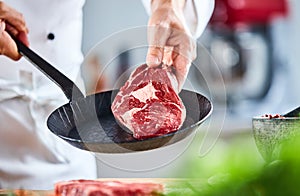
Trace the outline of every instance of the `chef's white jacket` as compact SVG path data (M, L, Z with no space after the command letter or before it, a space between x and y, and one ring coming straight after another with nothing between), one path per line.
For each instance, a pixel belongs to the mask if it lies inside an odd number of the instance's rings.
M2 56L0 60L0 120L1 124L0 129L0 187L7 188L48 189L52 189L55 182L62 180L85 178L89 179L97 177L95 156L89 152L80 150L73 147L50 132L46 125L46 119L51 112L58 107L67 102L66 98L60 89L24 58L17 62L11 60ZM30 47L74 81L78 74L80 65L83 59L81 51L82 21L82 8L84 4L84 0L5 0L4 2L20 12L24 15L29 31L29 35Z
M52 111L67 101L61 90L24 58L17 62L13 61L1 55L0 60L0 172L0 188L53 189L53 184L58 181L81 178L90 179L96 177L96 166L95 159L92 153L77 149L52 134L46 126L46 119ZM82 24L82 8L85 0L4 0L7 4L23 14L29 29L30 48L34 50L67 76L74 81L78 81L78 75L83 56L81 52ZM199 0L195 1L189 0L186 9L186 20L194 36L200 36L208 21L213 9L213 0ZM144 0L146 10L150 10L149 1Z

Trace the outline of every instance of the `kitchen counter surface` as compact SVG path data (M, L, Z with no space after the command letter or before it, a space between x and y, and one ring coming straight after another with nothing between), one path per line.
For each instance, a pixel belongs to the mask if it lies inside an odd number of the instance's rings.
M104 181L111 181L132 182L146 182L159 183L164 185L164 194L174 193L179 194L183 194L187 195L188 193L192 193L197 189L198 185L205 182L204 180L196 179L173 178L172 178L102 178L104 179L99 179L97 180ZM0 189L0 196L54 196L54 190L8 190Z

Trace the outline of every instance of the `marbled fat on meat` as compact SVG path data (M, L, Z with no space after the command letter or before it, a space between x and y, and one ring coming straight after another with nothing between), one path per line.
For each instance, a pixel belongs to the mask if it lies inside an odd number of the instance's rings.
M122 127L125 127L132 132L134 137L138 139L143 139L162 135L176 131L182 126L186 116L186 111L182 101L178 95L178 84L175 76L172 71L172 67L165 67L161 66L157 68L150 68L145 64L135 69L123 87L121 87L112 104L111 108L114 115L117 120Z
M141 196L153 196L160 195L163 191L163 185L156 183L140 183L130 182L110 181L88 180L72 180L66 181L59 182L55 184L55 196L113 196L134 196L132 195Z

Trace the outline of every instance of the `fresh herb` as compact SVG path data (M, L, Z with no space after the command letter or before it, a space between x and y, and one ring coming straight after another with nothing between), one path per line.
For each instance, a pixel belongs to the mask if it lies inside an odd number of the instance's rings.
M283 196L287 195L291 196L300 195L300 136L294 135L282 143L281 152L277 160L270 162L266 162L259 153L252 135L244 136L245 135L225 139L220 139L212 151L203 158L195 156L195 150L186 162L181 172L186 177L190 179L186 182L181 184L182 188L189 189L189 193L183 195L225 196L251 196L255 195L260 196ZM169 195L182 195L180 192L173 192ZM300 126L299 131L300 134Z

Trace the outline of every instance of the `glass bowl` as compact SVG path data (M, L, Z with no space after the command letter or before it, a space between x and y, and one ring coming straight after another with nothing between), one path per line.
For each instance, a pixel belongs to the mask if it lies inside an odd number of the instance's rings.
M257 148L262 156L266 160L264 161L270 162L275 160L280 159L280 155L283 143L295 136L299 132L300 128L300 117L277 117L273 118L269 116L268 117L264 116L265 117L253 117L252 122L253 133Z

